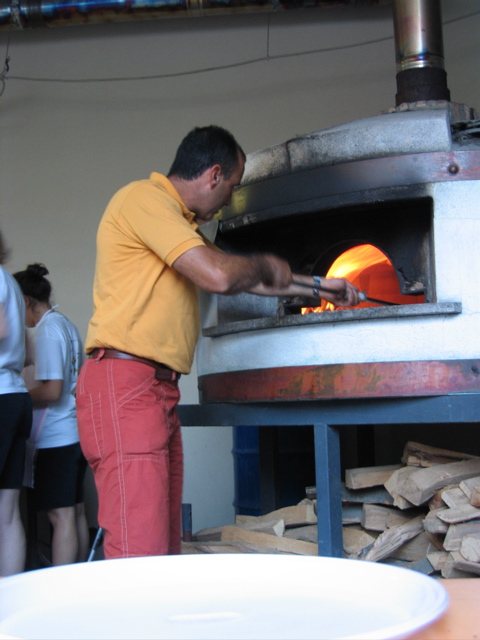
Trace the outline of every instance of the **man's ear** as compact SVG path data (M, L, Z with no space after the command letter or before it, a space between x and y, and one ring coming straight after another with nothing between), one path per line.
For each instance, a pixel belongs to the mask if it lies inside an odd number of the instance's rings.
M220 183L222 175L222 170L220 165L218 164L214 164L210 169L211 180L211 184L213 188L218 184Z

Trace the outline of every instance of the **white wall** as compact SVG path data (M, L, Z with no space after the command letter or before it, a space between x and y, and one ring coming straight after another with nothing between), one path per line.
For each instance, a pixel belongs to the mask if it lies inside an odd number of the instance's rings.
M0 32L0 53L10 56L10 69L0 104L0 225L13 252L7 269L15 271L36 260L48 266L57 301L84 335L91 312L91 287L94 268L96 227L108 200L119 187L134 179L146 177L153 170L167 172L180 139L194 126L215 123L231 129L247 153L305 133L375 114L394 105L396 88L391 5L290 11L279 14L236 15L7 32ZM184 428L186 465L184 501L193 503L193 529L232 522L233 482L230 429ZM445 60L452 100L480 108L479 58L480 54L480 0L443 0ZM181 380L183 402L197 403L195 373ZM136 78L164 74L171 77L118 81L113 78ZM98 82L67 82L86 79L105 79Z

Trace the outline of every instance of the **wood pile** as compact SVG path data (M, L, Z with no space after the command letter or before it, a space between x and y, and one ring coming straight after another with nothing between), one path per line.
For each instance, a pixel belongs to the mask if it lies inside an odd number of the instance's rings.
M317 530L316 501L306 498L300 504L279 509L262 516L237 515L235 524L201 530L194 535L192 542L182 542L182 553L272 553L306 555L318 555L318 535Z
M468 454L445 450L409 441L405 446L401 464L353 469L347 470L342 488L343 538L344 557L393 564L443 578L463 578L480 576L480 458ZM296 505L277 510L261 516L237 515L235 524L201 530L194 535L192 542L182 542L182 553L268 553L318 555L318 535L316 509L316 487L306 487L306 498Z

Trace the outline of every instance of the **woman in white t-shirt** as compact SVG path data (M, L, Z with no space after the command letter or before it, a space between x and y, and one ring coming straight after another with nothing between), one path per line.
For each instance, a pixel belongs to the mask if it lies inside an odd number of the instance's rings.
M26 543L24 529L21 518L19 499L24 473L26 442L31 430L32 418L32 403L20 373L25 363L25 304L19 288L13 277L2 267L7 255L0 232L0 426L0 577L19 573L25 569Z
M34 409L34 418L30 444L34 451L33 501L37 511L46 511L53 528L52 543L52 565L68 564L86 559L89 537L83 502L83 481L87 464L80 448L76 416L75 395L78 373L83 361L83 350L81 338L75 325L50 304L51 284L46 278L48 271L43 264L31 264L25 270L14 274L24 296L26 307L26 322L28 327L35 327L35 347L34 351L35 377L34 386L29 389Z

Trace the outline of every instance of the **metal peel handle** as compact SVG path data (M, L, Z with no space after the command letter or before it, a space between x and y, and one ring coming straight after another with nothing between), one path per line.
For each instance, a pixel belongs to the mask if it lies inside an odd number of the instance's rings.
M399 304L397 303L377 299L369 297L365 291L358 293L359 298L359 302L370 302L381 305L396 306ZM323 292L335 294L338 294L338 291L326 288L327 287L316 287L316 294ZM314 289L314 287L298 281L293 280L293 283L298 286L309 289L311 293ZM345 299L349 298L345 289Z
M371 298L367 295L365 291L363 292L359 292L359 300L360 302L364 302L364 301L373 303L381 305L392 306L398 306L398 303L383 300L372 298Z

